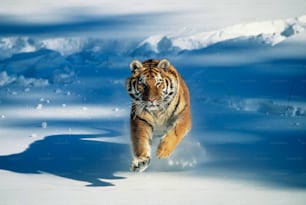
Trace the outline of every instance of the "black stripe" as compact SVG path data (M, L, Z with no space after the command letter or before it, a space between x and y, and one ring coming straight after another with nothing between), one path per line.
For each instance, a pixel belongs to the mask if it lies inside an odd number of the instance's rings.
M148 70L144 70L142 74L147 77L148 76L152 76L157 75L160 73L158 71L151 69L146 69Z
M151 73L155 73L153 74L158 75L160 73L159 70L158 70L155 68L151 68L150 72L151 70Z
M147 76L150 72L150 70L148 69L146 69L141 73L145 76Z
M136 118L145 123L151 128L152 132L153 132L154 129L153 125L149 123L146 119L141 118L138 116L136 116Z
M136 87L137 87L137 83L135 79L132 83L132 85L135 91L137 90Z
M129 92L129 96L134 99L136 98L134 94L130 93Z
M131 92L132 88L131 87L131 81L129 78L126 84L127 90L129 92Z
M168 119L172 119L175 113L176 112L180 102L180 94L176 105L172 113L170 118Z
M157 72L151 71L150 73L152 78L153 77L158 76L159 73Z
M175 79L173 79L168 76L166 77L169 79L170 85L169 84L171 91L174 87L174 83Z
M183 108L177 115L179 115L186 109L187 105L186 103Z
M148 59L150 60L145 60L147 61L143 62L143 66L146 67L156 67L158 65L159 61L152 59Z
M167 76L165 77L166 85L166 90L168 94L169 90L170 88L170 91L173 91L174 84L172 80L169 76Z
M177 75L175 71L171 70L169 70L168 73L174 75L175 78L177 78Z
M164 78L169 80L168 84L169 83L170 84L166 87L169 87L170 85L170 89L174 89L173 88L177 82L176 78L172 78L169 76L167 76Z
M174 133L177 137L178 135L176 129L176 125L174 128Z
M169 85L168 79L165 78L166 85L167 89Z

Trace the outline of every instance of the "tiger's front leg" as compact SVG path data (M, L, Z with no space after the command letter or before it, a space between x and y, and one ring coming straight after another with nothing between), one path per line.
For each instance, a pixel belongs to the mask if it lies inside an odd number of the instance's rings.
M157 158L165 158L169 156L174 150L179 143L185 136L191 128L191 118L188 112L184 112L186 113L182 113L182 115L176 122L173 127L169 130L161 140L158 147L156 154Z
M141 172L143 171L149 166L150 162L151 148L151 144L153 132L153 127L148 121L137 116L136 117L135 119L131 119L131 144L134 157L134 158L131 163L130 169L134 172Z

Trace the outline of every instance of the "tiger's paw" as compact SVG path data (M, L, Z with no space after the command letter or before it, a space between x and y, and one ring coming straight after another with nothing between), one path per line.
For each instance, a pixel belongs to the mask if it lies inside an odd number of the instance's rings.
M139 157L141 158L136 158L131 162L130 169L133 172L142 172L146 170L150 163L150 157Z
M159 158L165 158L169 156L171 154L172 150L172 149L169 148L171 147L169 142L165 140L164 140L162 141L161 141L159 145L157 150L156 155Z

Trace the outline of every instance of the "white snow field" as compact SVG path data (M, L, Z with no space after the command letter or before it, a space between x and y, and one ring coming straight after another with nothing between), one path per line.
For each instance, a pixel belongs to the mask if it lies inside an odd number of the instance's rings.
M304 205L306 201L306 24L305 15L294 18L261 21L235 25L211 32L184 32L173 34L156 33L145 38L122 39L84 36L4 35L0 37L0 205L45 205L78 204L83 205L106 204L235 204ZM153 157L150 167L144 173L130 173L129 166L131 155L129 144L129 120L130 100L125 88L125 80L130 74L129 64L132 59L168 58L180 72L190 88L193 128L169 159L160 160Z

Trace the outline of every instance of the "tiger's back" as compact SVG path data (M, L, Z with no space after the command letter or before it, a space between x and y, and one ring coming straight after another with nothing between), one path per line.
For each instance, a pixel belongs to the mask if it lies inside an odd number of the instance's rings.
M188 89L182 77L167 59L159 60L150 59L142 63L137 60L131 62L130 67L132 71L132 75L126 80L126 88L132 100L131 117L130 121L131 137L131 145L134 158L131 164L131 171L142 171L146 169L150 162L151 154L151 144L153 136L160 135L161 137L156 154L158 158L164 158L169 156L178 144L191 128L190 99Z

